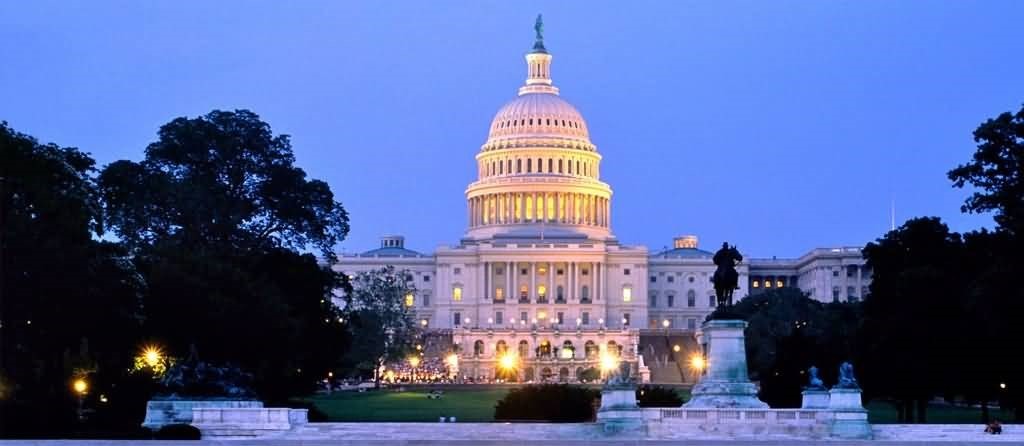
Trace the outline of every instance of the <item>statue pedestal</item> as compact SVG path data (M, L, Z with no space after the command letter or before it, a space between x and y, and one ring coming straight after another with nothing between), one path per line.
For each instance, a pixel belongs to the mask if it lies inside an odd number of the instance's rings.
M605 433L612 434L635 431L643 428L643 413L637 404L635 386L614 386L602 389L601 396L601 404L596 417L598 422L602 424Z
M867 412L862 405L861 396L861 390L856 388L834 388L829 391L829 402L828 409L833 411L833 420L831 428L831 436L846 439L872 439L872 431L868 419Z
M757 388L749 379L747 370L744 333L747 323L741 320L727 320L717 319L703 323L700 334L707 345L708 356L706 361L707 373L693 389L691 399L683 406L691 408L768 408L768 405L757 398Z
M802 392L802 400L801 409L827 409L830 404L830 395L828 391L824 389L807 389Z

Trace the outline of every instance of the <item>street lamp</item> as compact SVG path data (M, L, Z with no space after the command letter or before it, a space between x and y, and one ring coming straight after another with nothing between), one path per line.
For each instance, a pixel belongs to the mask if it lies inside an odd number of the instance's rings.
M84 398L88 391L88 383L82 376L74 380L72 384L72 388L78 397L78 403L77 414L79 421L84 421Z
M702 355L698 354L693 354L690 358L690 367L698 372L702 372L707 366L706 359Z

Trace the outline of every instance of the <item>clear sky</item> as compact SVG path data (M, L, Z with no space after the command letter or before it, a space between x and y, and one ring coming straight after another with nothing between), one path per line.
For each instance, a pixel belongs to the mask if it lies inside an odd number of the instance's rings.
M349 252L374 248L381 233L404 233L409 247L426 251L457 242L465 228L464 189L476 176L474 159L496 110L514 96L525 75L523 55L532 45L535 14L543 12L555 84L581 110L603 157L602 176L613 187L613 229L621 241L660 249L678 234L697 234L706 249L728 240L752 257L796 256L816 246L861 245L888 230L890 202L895 199L898 221L917 215L941 215L956 231L991 224L988 216L963 216L958 210L966 191L952 189L944 173L969 159L974 147L971 132L981 121L1024 104L1024 1L807 1L691 2L525 1L191 1L0 1L0 119L42 140L90 151L102 165L123 158L138 160L160 125L178 116L196 116L214 109L251 108L278 132L292 135L298 163L313 177L326 180L351 214L352 234L339 248Z

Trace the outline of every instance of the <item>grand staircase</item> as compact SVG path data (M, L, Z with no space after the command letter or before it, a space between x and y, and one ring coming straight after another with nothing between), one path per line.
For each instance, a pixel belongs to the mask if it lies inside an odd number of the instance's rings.
M700 350L692 335L670 333L640 335L640 347L644 360L645 365L649 368L651 375L651 384L674 384L695 383L698 377L697 371L691 370L688 357ZM679 352L675 351L675 346L679 346Z

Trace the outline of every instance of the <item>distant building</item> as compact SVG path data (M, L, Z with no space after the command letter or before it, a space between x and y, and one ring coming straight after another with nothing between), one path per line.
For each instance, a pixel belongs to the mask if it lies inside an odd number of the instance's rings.
M551 56L540 43L526 57L528 76L517 97L501 108L491 123L488 138L476 156L478 179L467 187L467 231L458 244L425 255L405 248L402 236L384 236L379 248L360 254L341 256L335 269L350 274L391 265L412 273L419 294L409 303L424 328L448 335L460 354L459 373L462 379L493 380L502 353L517 356L519 381L573 381L588 368L599 368L602 354L633 363L635 371L656 381L692 381L697 375L687 372L687 357L694 351L693 332L714 308L712 252L699 249L696 235L676 238L671 249L651 254L646 247L621 244L611 232L612 188L600 180L601 156L589 137L586 121L551 82ZM740 265L739 297L781 287L797 287L820 301L843 301L863 298L870 278L858 248L816 249L797 259L750 259Z

